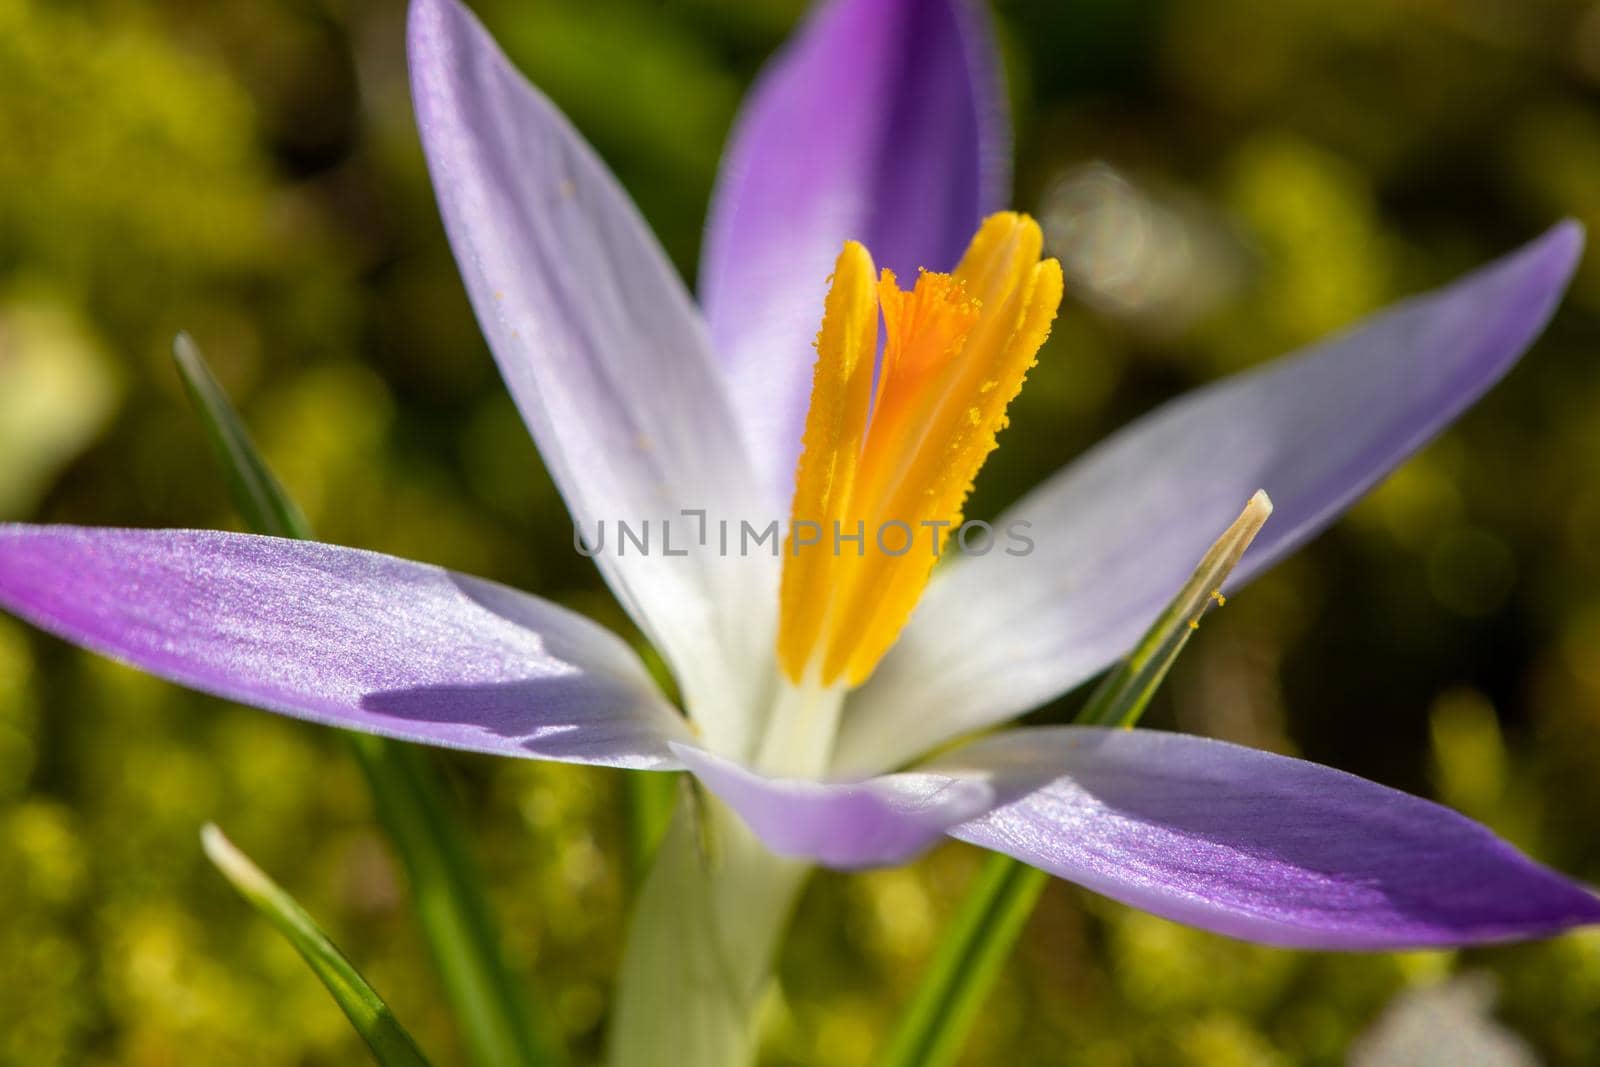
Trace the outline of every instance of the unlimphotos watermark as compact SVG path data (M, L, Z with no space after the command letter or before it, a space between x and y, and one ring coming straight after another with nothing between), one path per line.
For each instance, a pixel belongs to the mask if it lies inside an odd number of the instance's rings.
M705 509L683 509L676 518L594 520L593 538L580 522L573 522L574 550L590 558L610 552L615 555L682 557L705 550L721 557L766 554L775 558L786 552L796 556L811 548L839 555L865 556L869 549L894 557L922 551L936 559L954 547L961 555L984 556L997 549L1011 556L1028 556L1035 547L1028 520L1012 520L999 529L984 520L968 520L951 530L953 523L945 520L912 523L892 518L870 528L864 519L849 524L836 520L826 524L806 519L794 520L786 532L782 522L774 518L763 524L744 519L711 519Z

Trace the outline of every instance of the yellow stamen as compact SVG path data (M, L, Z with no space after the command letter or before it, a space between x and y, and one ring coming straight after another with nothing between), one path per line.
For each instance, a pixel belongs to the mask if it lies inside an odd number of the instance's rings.
M1042 239L1036 222L1025 216L1006 212L987 219L951 275L922 272L909 292L886 269L874 290L867 250L851 242L841 253L827 299L784 560L778 657L787 676L797 683L810 672L823 686L864 682L898 636L922 592L935 562L956 527L973 480L1006 423L1005 413L1047 336L1062 295L1061 269L1055 260L1039 260ZM871 381L879 310L884 320L885 340L874 396Z
M811 403L803 436L803 457L798 469L781 588L780 662L787 676L798 681L827 615L828 597L814 595L818 586L826 587L831 556L819 551L797 551L796 542L809 539L807 529L831 533L834 520L842 520L849 502L867 426L878 333L878 311L873 288L874 265L867 250L857 242L847 242L837 260L818 337Z

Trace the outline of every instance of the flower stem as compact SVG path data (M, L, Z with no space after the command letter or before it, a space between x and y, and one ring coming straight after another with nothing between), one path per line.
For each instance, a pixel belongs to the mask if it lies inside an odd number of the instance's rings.
M608 1043L608 1067L657 1067L664 1063L711 1067L750 1067L756 1055L758 1013L768 989L774 952L809 867L771 854L730 810L685 783L670 825L636 900L614 1000Z
M771 854L735 814L684 777L669 824L635 900L611 1020L608 1049L609 1067L656 1067L671 1048L670 1062L703 1067L747 1067L756 1057L759 1011L770 983L773 956L810 866ZM833 746L845 690L809 682L779 686L754 763L765 774L811 778L824 772Z

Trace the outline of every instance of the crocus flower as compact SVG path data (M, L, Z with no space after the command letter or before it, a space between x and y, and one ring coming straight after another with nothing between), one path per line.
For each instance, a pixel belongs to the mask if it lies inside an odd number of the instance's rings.
M225 533L11 525L0 528L0 605L60 637L196 689L317 722L470 751L649 770L689 770L777 854L844 868L902 862L947 835L983 845L1152 912L1236 937L1309 948L1374 949L1540 936L1600 918L1597 899L1454 812L1333 769L1191 735L1070 725L986 731L1086 681L1129 650L1247 499L1264 487L1277 509L1233 575L1244 582L1309 539L1499 379L1544 327L1581 253L1581 232L1570 222L1446 288L1408 301L1303 352L1176 399L1075 460L995 523L1027 521L1033 552L968 555L935 568L928 552L801 552L800 523L952 522L1057 309L1061 277L1030 219L1005 212L1008 142L993 50L981 18L958 0L830 0L766 70L737 122L710 213L699 309L603 162L455 0L413 0L408 39L417 118L447 231L482 329L579 530L617 523L793 520L784 551L720 551L715 533L665 552L614 541L595 552L603 577L670 667L684 700L672 707L623 641L575 612L490 582L355 549Z

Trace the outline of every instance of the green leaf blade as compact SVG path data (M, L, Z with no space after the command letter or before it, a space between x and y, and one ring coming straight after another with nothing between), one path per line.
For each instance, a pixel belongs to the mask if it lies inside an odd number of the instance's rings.
M930 965L878 1063L878 1067L945 1067L956 1060L984 1000L989 994L1050 876L1004 854L993 854L946 930ZM1139 720L1211 603L1223 604L1220 588L1272 512L1271 500L1259 490L1200 562L1193 574L1131 652L1109 672L1074 720L1079 724L1131 727Z
M370 735L352 733L348 736L373 793L377 815L406 869L415 907L454 1014L462 1028L474 1061L487 1067L552 1067L566 1062L554 1027L511 973L504 960L498 928L459 827L451 817L438 776L425 752L415 746Z
M877 1063L878 1067L947 1067L956 1060L979 1013L1050 877L1045 873L1001 854L987 856L981 871L946 930L925 975Z
M211 823L201 830L202 845L208 858L241 895L288 940L320 980L383 1067L427 1067L429 1062L380 996L298 902L270 878Z
M178 333L173 344L174 361L185 388L221 460L235 504L247 524L254 532L287 538L312 539L309 523L267 466L222 387L204 359L197 345L187 333Z
M558 1067L568 1062L555 1025L544 1017L505 963L500 934L462 833L451 815L437 773L419 747L370 735L345 732L369 785L377 815L406 869L417 915L443 986L474 1063L487 1067ZM191 338L180 332L172 347L178 371L216 449L236 506L253 532L305 540L314 538L311 525L264 461L233 405Z

